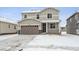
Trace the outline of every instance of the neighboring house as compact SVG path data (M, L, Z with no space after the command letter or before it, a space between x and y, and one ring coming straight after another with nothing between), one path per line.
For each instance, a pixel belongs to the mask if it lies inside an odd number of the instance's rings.
M7 19L8 18L0 17L0 34L4 34L15 33L17 32L17 23L16 23L12 21Z
M22 19L19 23L18 21L19 25L19 29L21 34L35 34L44 33L48 33L59 34L60 33L59 30L59 21L60 23L59 18L59 11L57 9L50 7L51 8L46 8L42 10L38 11L32 11L30 12L26 11L28 12L23 12L22 15Z
M70 34L79 34L79 12L77 12L75 13L67 19L67 26L66 24L67 29L67 33Z

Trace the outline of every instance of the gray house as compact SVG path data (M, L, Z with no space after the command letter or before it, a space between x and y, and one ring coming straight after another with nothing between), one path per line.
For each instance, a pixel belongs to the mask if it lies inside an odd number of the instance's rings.
M19 31L20 29L20 33L23 34L35 34L44 33L48 33L59 34L60 33L59 30L59 21L60 23L59 18L59 11L57 9L50 7L51 8L46 8L42 10L38 11L32 11L28 12L28 11L22 13L22 20L17 23L19 23L18 28Z
M67 19L67 33L70 34L79 34L79 12L77 12L75 13Z

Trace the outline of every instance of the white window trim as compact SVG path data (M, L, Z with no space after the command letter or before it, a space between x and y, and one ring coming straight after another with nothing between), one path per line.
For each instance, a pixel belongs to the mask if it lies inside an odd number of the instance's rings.
M49 23L49 28L52 29L55 29L56 27L55 25L55 28L52 27L52 28L51 27L51 24L55 24L56 23Z

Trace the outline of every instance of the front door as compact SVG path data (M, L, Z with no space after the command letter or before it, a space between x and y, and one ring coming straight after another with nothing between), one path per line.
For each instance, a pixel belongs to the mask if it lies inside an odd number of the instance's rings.
M42 23L42 31L45 32L46 32L46 23Z

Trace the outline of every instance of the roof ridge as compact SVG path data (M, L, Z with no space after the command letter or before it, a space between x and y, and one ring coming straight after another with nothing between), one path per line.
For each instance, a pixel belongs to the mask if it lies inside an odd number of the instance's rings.
M3 17L0 16L0 21L9 23L16 24L18 23L7 18Z
M47 9L52 8L58 11L58 9L54 7L46 7L40 10L41 9L38 10L34 10L24 11L21 13L36 13L41 12Z

